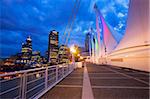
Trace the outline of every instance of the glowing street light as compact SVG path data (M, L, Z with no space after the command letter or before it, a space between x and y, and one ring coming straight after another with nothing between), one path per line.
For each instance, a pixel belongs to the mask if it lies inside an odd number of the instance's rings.
M74 45L70 47L70 51L72 55L72 61L74 65L75 62L74 55L73 54L77 53L76 52L76 48L74 46Z
M81 61L83 58L81 55L80 57Z
M74 53L72 54L76 53L76 50L74 46L71 46L70 49L71 53Z
M79 57L80 57L80 54L76 55Z

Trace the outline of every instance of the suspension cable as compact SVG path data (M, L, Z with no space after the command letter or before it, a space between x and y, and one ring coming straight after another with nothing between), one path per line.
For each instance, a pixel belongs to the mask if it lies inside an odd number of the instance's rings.
M79 0L79 1L76 8L76 12L74 14L71 25L70 26L66 40L65 44L68 44L68 40L70 36L70 32L72 31L72 27L74 23L76 16L76 15L78 11L80 6L81 0Z
M67 34L67 38L66 40L67 40L69 36L68 36L69 35L71 30L72 25L76 14L77 13L77 9L80 7L78 7L80 2L78 1L80 0L76 0L74 6L72 10L72 12L71 16L70 16L66 27L64 33L63 38L65 39L65 37ZM60 54L57 54L57 60L59 55ZM65 40L65 43L64 45L66 45L67 44ZM69 31L68 34L67 33L67 31ZM58 53L60 50L59 48ZM64 50L65 49L61 50L64 51Z
M76 0L72 10L71 13L70 18L69 16L68 22L65 29L63 36L63 39L67 38L65 37L70 26L71 21L75 12L76 7L78 2L78 0ZM64 41L64 43L65 43L65 42Z

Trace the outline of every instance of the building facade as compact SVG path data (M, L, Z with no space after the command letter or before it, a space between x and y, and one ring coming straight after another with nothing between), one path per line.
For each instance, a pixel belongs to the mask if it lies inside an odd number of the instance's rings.
M60 64L63 63L69 63L71 59L71 55L69 49L66 45L61 45L59 48L58 56L58 60Z
M85 51L88 52L89 52L89 48L91 47L89 47L90 41L90 33L87 33L85 39Z
M57 64L58 60L58 49L59 51L58 43L59 39L58 41L59 36L58 38L58 32L54 30L53 30L51 31L50 32L49 37L48 50L48 62L51 64Z
M32 61L37 63L41 62L41 58L40 51L33 51L32 54L32 58L31 59Z
M28 36L25 43L22 43L22 50L21 51L22 55L21 59L21 63L24 63L25 64L30 62L32 55L32 38L31 40L30 36Z

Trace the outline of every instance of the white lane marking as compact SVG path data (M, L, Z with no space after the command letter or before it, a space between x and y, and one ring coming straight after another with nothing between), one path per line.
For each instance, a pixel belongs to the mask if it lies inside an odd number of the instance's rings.
M94 99L92 88L90 82L90 80L88 74L87 68L88 67L84 66L84 70L83 81L82 96L82 99Z
M72 88L70 87L78 88L82 88L82 86L80 85L56 85L56 87L67 87Z
M109 70L122 75L124 76L135 80L145 84L148 85L149 85L149 82L146 82L135 77L130 76L124 73L119 72L110 68L106 67L104 68L107 68Z
M110 88L115 89L150 89L149 87L136 87L130 86L132 87L128 86L92 86L92 88L101 88L106 89L104 88L112 89Z

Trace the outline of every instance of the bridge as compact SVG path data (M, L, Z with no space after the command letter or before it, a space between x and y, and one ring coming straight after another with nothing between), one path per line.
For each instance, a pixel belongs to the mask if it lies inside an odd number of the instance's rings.
M83 64L80 62L75 64L65 65L67 64L62 65L52 66L44 68L40 68L31 70L27 70L19 72L12 73L1 75L1 77L2 77L10 75L14 78L2 80L0 82L1 84L0 92L1 99L55 99L100 99L98 98L107 99L120 99L124 98L139 99L148 99L149 97L149 73L126 68L122 68L117 66L103 65L88 63L88 62Z
M91 38L90 42L90 59L85 62L79 62L68 64L57 65L46 67L28 70L21 71L5 74L0 75L1 79L0 80L0 98L3 99L49 99L100 99L98 98L107 99L149 99L149 93L150 89L149 84L149 71L150 73L149 64L149 53L150 49L149 32L149 20L148 16L149 10L149 0L130 0L129 13L127 22L127 26L125 36L119 41L117 40L115 35L111 33L110 29L104 19L101 13L96 5L94 7L96 14L96 22L97 32L92 34L90 37ZM100 27L103 30L100 33ZM96 50L97 43L98 46ZM11 78L6 78L9 76ZM99 38L102 37L102 39Z

